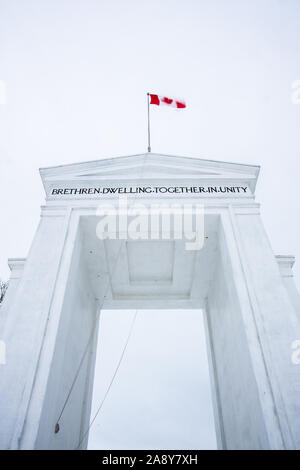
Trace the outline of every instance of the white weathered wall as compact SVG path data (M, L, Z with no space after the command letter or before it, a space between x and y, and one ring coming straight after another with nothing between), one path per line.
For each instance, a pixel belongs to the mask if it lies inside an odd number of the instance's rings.
M84 417L85 408L90 406L91 396L87 393L89 386L88 381L92 358L90 353L93 345L93 332L97 337L97 308L95 299L89 285L85 261L82 256L82 245L81 234L78 233L73 253L70 274L66 288L66 292L62 309L55 346L55 354L51 363L51 370L49 376L47 393L44 402L37 441L35 447L45 449L75 449L78 445L81 435L87 428L88 424ZM90 343L72 392L59 422L60 429L58 433L54 433L55 425L59 416L89 341Z
M212 358L215 371L216 400L218 407L218 413L220 421L220 437L223 442L223 449L267 449L269 445L267 436L255 378L252 365L250 352L239 300L235 286L232 265L221 223L219 230L219 250L217 256L218 260L214 276L209 293L206 313L210 337Z
M236 229L236 238L247 287L249 299L263 357L269 386L271 389L278 428L285 448L289 449L300 448L300 378L299 367L291 362L291 346L294 340L300 338L300 325L299 318L291 302L279 271L277 262L266 234L259 214L237 213L234 218L233 224ZM257 376L257 380L262 384L261 376ZM268 420L269 413L265 412L265 419ZM274 422L271 430L277 430Z
M13 296L12 301L5 305L0 318L0 338L6 342L6 365L1 368L0 393L0 420L1 424L0 431L0 448L4 449L11 448L19 448L22 436L28 404L35 379L37 366L42 345L49 314L49 308L55 287L61 258L63 252L68 222L68 216L64 210L50 217L42 217L32 244L17 290L18 295Z

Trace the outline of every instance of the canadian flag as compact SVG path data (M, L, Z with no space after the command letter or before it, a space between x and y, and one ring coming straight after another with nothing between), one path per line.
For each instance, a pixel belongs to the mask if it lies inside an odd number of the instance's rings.
M149 94L151 101L150 99L150 104L157 105L157 106L161 105L165 105L177 108L186 108L186 103L182 100L178 100L154 94Z

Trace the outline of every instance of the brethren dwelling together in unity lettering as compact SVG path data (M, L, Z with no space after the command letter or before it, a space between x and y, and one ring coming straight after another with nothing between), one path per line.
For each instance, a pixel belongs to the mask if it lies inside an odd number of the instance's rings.
M205 187L201 186L187 187L180 186L174 187L156 187L158 186L150 187L151 186L143 187L95 187L85 188L87 187L79 188L53 188L51 192L51 196L62 195L80 195L87 194L85 195L106 194L144 194L142 193L151 194L163 193L180 194L186 193L189 194L218 193L247 193L248 188L241 186L209 186Z

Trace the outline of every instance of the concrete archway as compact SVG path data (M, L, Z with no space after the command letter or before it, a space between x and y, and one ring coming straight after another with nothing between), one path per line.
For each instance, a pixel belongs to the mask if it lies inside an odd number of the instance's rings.
M0 389L1 403L1 444L1 448L52 448L73 449L77 447L89 420L99 308L201 308L205 309L211 356L211 374L214 385L216 416L220 447L227 449L263 449L300 448L299 372L291 360L290 344L300 336L299 316L282 277L261 221L258 204L254 200L259 167L153 154L146 154L50 168L41 170L47 200L27 261L11 261L13 277L2 313L1 336L7 344L7 363ZM116 206L119 196L125 195L148 206L154 200L163 203L167 201L196 203L200 201L204 207L205 244L200 251L186 251L182 240L171 237L167 240L100 240L97 236L97 207L103 199ZM87 344L88 348L72 398L62 417L59 433L53 431Z

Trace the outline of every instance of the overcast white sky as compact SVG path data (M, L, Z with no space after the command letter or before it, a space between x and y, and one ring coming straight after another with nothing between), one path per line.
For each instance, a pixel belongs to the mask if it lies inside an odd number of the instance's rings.
M0 250L0 277L8 278L7 257L26 257L37 224L44 193L37 168L61 164L143 152L147 148L146 91L186 98L188 109L178 112L160 108L152 110L152 150L158 152L262 165L257 191L257 200L262 203L262 216L275 253L296 255L295 275L300 287L299 161L300 155L300 104L292 104L292 83L300 78L300 0L121 0L0 0L0 78L6 85L7 96L6 104L0 104L0 205L1 209Z
M89 449L216 449L217 447L204 325L201 310L139 310L132 331L132 335L118 373L107 397L90 431L89 442ZM134 310L104 310L101 314L99 342L96 361L95 382L91 416L94 417L102 401L123 349L135 312Z

